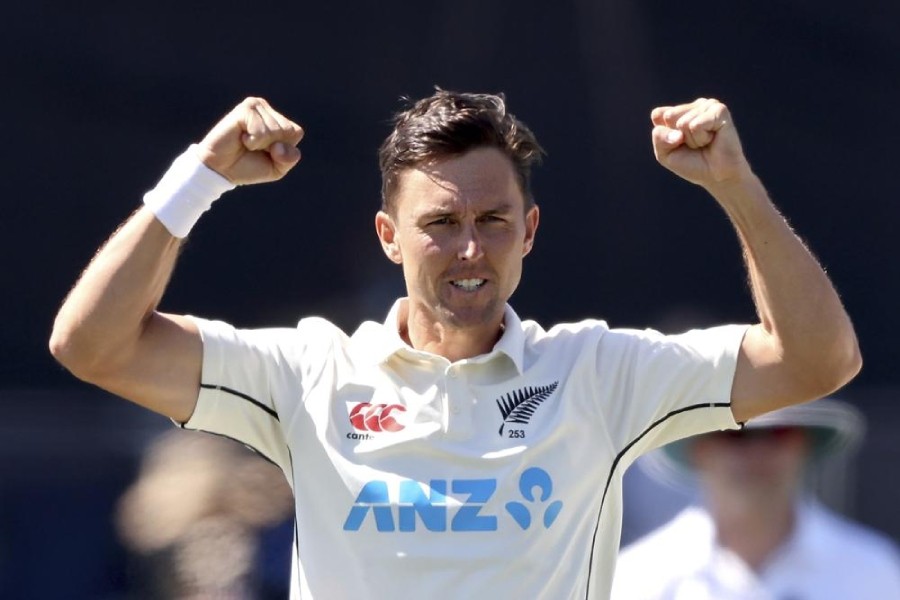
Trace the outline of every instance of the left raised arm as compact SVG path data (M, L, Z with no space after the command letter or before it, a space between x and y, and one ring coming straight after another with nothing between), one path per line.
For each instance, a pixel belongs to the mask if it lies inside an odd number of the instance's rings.
M752 171L743 153L738 135L726 106L717 100L702 98L688 104L655 108L651 113L653 146L658 162L679 176L705 188L724 209L737 231L743 251L756 307L760 322L750 327L742 342L731 397L735 419L741 422L768 411L824 396L846 384L859 372L862 362L854 329L833 285L815 258L793 231L770 200L761 182Z

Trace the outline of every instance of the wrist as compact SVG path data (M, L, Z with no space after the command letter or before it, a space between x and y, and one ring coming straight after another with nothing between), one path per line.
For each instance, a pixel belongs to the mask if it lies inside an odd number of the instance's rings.
M739 231L745 233L752 230L757 230L766 223L772 223L771 219L782 220L777 208L773 204L761 180L754 175L744 179L724 182L708 190Z
M748 170L735 176L719 181L714 181L703 185L704 189L719 201L727 201L729 198L740 197L747 195L756 195L757 192L764 189L761 181L752 170Z
M155 187L144 195L143 202L174 237L185 238L199 219L222 194L237 187L220 174L203 164L198 155L198 148L196 144L190 147L174 161Z

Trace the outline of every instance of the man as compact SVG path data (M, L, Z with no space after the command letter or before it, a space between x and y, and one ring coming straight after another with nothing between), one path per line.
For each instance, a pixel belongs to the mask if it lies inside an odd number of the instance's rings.
M181 243L204 210L230 187L277 180L297 164L302 129L261 98L247 98L183 155L90 264L60 310L50 344L54 356L79 377L169 417L186 427L234 437L281 466L295 494L294 595L311 598L466 597L602 598L608 596L621 526L622 469L648 448L691 434L730 427L770 410L824 395L850 381L862 364L853 328L828 278L776 210L747 163L727 107L712 98L653 110L652 142L659 162L679 175L706 188L732 219L744 249L761 323L750 326L728 326L668 337L652 331L611 330L600 320L557 326L548 331L531 321L522 322L507 303L519 281L523 259L535 241L540 216L530 190L530 170L541 150L531 131L507 110L503 96L438 92L401 112L380 152L384 204L374 223L386 257L402 266L408 297L396 301L384 324L366 322L350 337L322 318L302 319L296 329L238 331L229 325L157 311Z
M876 600L900 597L900 557L895 546L884 536L853 523L826 508L805 494L805 475L826 458L854 448L862 432L862 418L847 405L835 400L822 400L809 404L784 408L753 420L742 431L714 432L671 444L647 457L650 473L681 478L684 472L695 472L705 506L690 506L666 524L621 551L613 588L613 598L622 600L707 599L725 600L840 599Z

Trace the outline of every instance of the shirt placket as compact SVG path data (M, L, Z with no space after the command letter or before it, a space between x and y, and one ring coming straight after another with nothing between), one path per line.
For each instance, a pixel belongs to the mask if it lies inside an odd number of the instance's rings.
M446 427L445 434L448 439L469 439L472 435L472 408L473 404L470 390L466 380L465 367L457 362L448 366L445 370L442 381L444 410Z

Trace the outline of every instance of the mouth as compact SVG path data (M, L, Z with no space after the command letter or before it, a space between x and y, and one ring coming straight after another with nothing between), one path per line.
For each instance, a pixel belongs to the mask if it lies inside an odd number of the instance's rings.
M452 286L458 289L469 292L475 291L484 286L487 281L486 279L476 278L471 278L467 279L463 279L453 280L450 282Z

